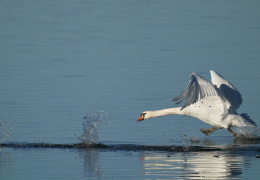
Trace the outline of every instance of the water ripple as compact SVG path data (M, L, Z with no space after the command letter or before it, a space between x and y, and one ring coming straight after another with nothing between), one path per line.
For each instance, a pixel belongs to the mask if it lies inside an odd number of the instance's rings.
M84 143L68 144L59 144L37 143L1 143L0 147L21 148L74 148L97 149L110 150L114 151L118 150L127 151L158 151L179 152L188 152L209 151L230 151L234 152L247 151L260 151L260 147L259 146L249 145L238 145L216 146L180 146L176 145L166 146L141 145L131 144L124 144L106 145L102 143L98 143L88 144ZM253 141L256 143L260 143L259 139Z

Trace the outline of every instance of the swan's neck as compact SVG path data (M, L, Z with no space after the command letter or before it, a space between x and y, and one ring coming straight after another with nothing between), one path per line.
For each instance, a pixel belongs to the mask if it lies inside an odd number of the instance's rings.
M179 108L172 108L164 109L160 110L152 111L152 116L151 118L162 116L176 114L182 115L183 114L181 110L181 107L177 107Z

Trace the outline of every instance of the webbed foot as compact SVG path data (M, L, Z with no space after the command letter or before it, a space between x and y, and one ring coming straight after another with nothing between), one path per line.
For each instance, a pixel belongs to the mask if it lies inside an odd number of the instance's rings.
M237 139L238 137L239 139L240 135L233 132L229 126L227 129L230 133L231 133L233 137Z
M215 130L222 129L222 128L214 126L214 127L207 129L201 129L200 131L206 135L207 136L213 133Z

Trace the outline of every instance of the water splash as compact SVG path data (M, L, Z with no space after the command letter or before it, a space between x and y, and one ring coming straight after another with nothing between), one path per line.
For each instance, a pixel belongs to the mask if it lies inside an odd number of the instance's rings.
M103 112L98 112L100 113L92 114L88 114L83 117L83 123L82 121L83 129L83 134L79 137L77 138L83 143L89 145L97 142L99 138L98 129L98 127L102 121L103 117L102 116Z
M10 135L12 128L9 123L10 122L2 122L4 123L0 123L0 143L1 143L10 136Z
M252 127L246 126L244 127L236 127L235 130L236 133L239 134L239 138L249 138L247 139L254 138L260 138L260 128L258 127Z

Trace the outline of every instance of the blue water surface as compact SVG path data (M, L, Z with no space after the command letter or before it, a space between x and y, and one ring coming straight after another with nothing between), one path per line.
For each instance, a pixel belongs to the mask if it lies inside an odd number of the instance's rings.
M259 126L260 76L260 24L259 1L205 1L201 0L185 2L181 1L120 0L100 1L91 0L19 1L0 1L0 136L1 143L30 143L63 144L80 143L86 132L84 121L85 115L99 119L95 131L95 142L109 145L124 144L165 146L216 146L220 147L237 146L247 146L245 142L236 142L227 130L218 130L207 138L198 130L211 127L195 118L179 116L166 116L137 123L136 120L144 110L154 110L178 106L171 100L182 92L188 83L190 73L195 72L210 80L209 70L213 69L230 81L242 94L244 104L238 109L238 113L248 113ZM178 179L184 178L226 179L254 178L260 165L256 151L233 154L229 152L170 152L144 151L138 152L71 149L17 148L0 147L0 179L49 179L82 179L86 178L99 179L120 179L127 177L131 179ZM254 142L250 147L258 148L259 144ZM208 174L215 169L215 173ZM206 169L210 166L216 168Z

